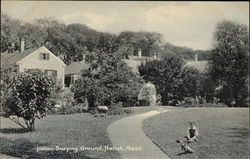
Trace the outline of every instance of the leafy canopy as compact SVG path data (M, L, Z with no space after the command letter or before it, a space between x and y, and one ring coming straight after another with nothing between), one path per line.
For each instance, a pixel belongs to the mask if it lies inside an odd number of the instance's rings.
M30 124L34 124L34 120L37 118L39 119L45 117L48 111L49 110L54 107L59 91L60 93L60 88L59 84L55 78L38 72L33 72L31 73L22 73L17 76L13 81L9 91L4 100L3 105L4 115L8 117L8 116L15 115L23 118L27 121L33 121L26 124L29 128L33 129Z
M249 32L247 26L239 24L229 21L225 21L218 23L214 36L214 47L212 52L210 66L211 64L210 70L210 74L212 78L216 82L218 86L220 85L227 89L228 95L226 98L233 98L237 104L241 104L239 100L245 98L239 92L244 88L246 84L248 68L249 50Z

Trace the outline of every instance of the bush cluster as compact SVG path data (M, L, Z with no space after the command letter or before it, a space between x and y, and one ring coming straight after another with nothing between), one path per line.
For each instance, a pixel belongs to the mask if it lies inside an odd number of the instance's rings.
M71 89L74 94L75 100L79 102L83 99L87 99L90 108L94 109L101 105L105 105L110 106L114 103L118 103L121 102L123 107L137 105L137 98L141 87L144 82L142 78L135 74L124 64L121 62L115 70L111 70L101 69L99 73L90 72L87 70L83 70L82 73L81 78L77 80Z
M212 103L207 103L203 104L186 104L180 105L185 108L194 107L229 107L225 105L226 104L220 103L216 104Z

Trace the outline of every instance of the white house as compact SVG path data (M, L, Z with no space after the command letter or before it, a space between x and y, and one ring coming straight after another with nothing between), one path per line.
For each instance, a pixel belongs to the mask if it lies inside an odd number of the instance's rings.
M64 73L66 65L64 63L61 59L57 57L45 47L43 45L42 47L33 49L23 50L22 48L21 52L7 53L2 54L1 57L1 67L3 68L11 66L13 69L17 74L22 72L35 70L39 70L49 75L53 75L52 74L56 76L58 80L61 80L62 86L64 89L64 79L65 73Z

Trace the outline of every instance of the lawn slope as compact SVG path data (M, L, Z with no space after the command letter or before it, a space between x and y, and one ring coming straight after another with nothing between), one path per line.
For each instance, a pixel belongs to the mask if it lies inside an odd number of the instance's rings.
M244 159L248 158L249 152L248 148L249 122L249 108L195 108L193 109L176 109L170 112L169 112L149 118L143 121L143 128L145 133L150 137L152 141L164 151L170 158L175 159L217 159ZM186 135L186 130L188 126L188 121L195 120L201 136L200 142L190 144L188 145L196 151L192 154L183 154L179 145L175 141L180 138Z
M0 153L1 153L24 158L28 158L32 159L37 158L45 159L62 158L68 159L75 158L80 158L84 159L93 158L100 158L119 159L120 157L119 153L115 151L106 151L106 152L97 150L93 151L78 151L77 153L72 151L68 152L60 150L61 151L37 151L35 148L44 146L52 148L56 146L71 148L79 147L83 146L88 147L104 146L107 145L111 146L111 143L109 139L106 131L106 127L111 123L116 120L122 118L118 116L111 116L104 118L96 118L89 114L75 114L73 115L50 115L43 119L36 121L35 127L36 131L32 132L23 132L23 130L19 128L19 126L6 119L1 118L1 134L0 142L1 140Z

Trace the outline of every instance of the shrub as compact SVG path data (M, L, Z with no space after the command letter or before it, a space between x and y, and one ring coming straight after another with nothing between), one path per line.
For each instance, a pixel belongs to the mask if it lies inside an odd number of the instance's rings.
M74 98L78 101L86 98L88 102L90 107L95 108L99 105L110 105L113 103L123 102L123 106L132 106L136 104L139 91L143 82L142 78L135 74L124 64L120 64L116 70L109 70L109 72L102 70L97 73L90 72L87 70L83 70L82 73L81 78L76 81L71 90L74 92Z
M55 114L62 115L69 114L84 113L88 111L87 108L88 110L88 104L86 103L79 103L79 104L72 106L68 106L66 105L62 107L57 110L52 111L51 114Z
M194 105L195 103L195 99L191 97L186 97L185 99L184 97L183 104L186 105Z
M143 99L141 100L139 100L139 106L149 106L150 104L149 100Z
M119 115L130 114L134 112L132 109L121 108L119 109L110 110L108 113L108 115Z
M94 109L92 109L88 111L90 114L94 115L98 113L98 111Z
M5 116L8 117L14 115L18 117L22 117L25 121L26 126L27 125L26 129L29 131L33 131L34 129L35 119L37 118L39 119L44 117L47 115L48 111L52 109L56 103L56 100L61 89L61 88L55 77L46 75L35 71L30 73L23 73L19 74L12 84L9 91L4 100L3 104L3 108ZM15 122L20 125L22 123Z
M121 102L117 102L119 103L112 103L109 108L108 115L121 115L133 113L133 110L124 108L121 107L123 107L123 103Z
M182 69L184 65L184 61L180 58L172 55L170 56L165 58L161 60L156 60L148 62L144 65L143 63L138 69L140 74L143 78L144 80L152 82L155 86L157 91L157 93L161 94L162 98L162 104L167 106L169 98L168 95L170 93L177 95L176 90L177 89L180 82L180 74Z
M192 107L227 107L225 104L221 103L216 104L212 103L206 103L204 104L194 104L188 105L189 104L184 104L181 106L187 108Z

